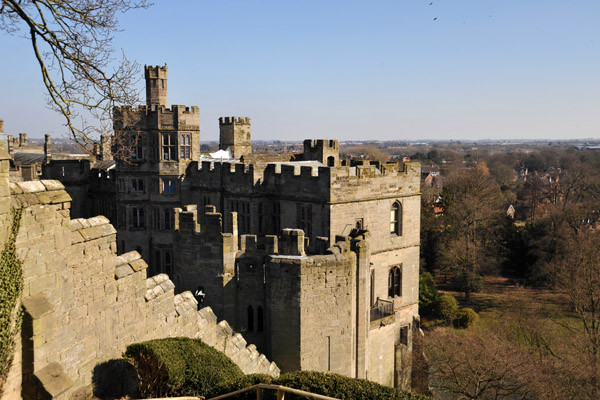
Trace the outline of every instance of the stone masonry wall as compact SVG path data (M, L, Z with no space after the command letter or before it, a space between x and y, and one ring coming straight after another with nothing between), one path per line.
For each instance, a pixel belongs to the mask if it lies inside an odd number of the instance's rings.
M12 207L22 207L23 215L17 242L18 257L23 261L24 287L22 302L25 312L22 335L22 346L18 347L3 399L15 399L34 395L34 388L41 385L48 394L55 398L67 398L77 391L90 386L94 367L99 363L120 357L128 344L163 337L185 336L202 338L205 342L224 352L247 373L258 372L276 375L279 371L277 366L258 353L253 345L248 346L242 336L233 332L225 320L218 323L215 315L208 306L197 312L197 304L190 291L175 295L173 283L163 274L147 279L145 262L136 251L120 255L116 254L115 230L105 217L71 220L69 216L70 198L58 181L30 181L10 184ZM4 232L9 208L1 201L0 220ZM6 192L6 179L0 182L0 197Z

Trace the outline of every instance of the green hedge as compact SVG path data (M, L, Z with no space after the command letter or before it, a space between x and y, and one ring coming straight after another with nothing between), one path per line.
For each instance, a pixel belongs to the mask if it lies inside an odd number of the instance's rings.
M134 367L139 380L139 396L144 397L191 396L204 395L215 386L224 381L243 377L242 370L223 353L207 345L198 339L182 338L166 338L131 345L126 348L125 357Z
M458 313L458 303L455 297L451 295L444 294L440 298L439 305L439 309L440 317L449 323L455 319Z
M220 384L211 391L207 397L209 398L228 393L260 383L268 383L284 386L341 399L374 400L403 400L413 399L417 400L428 399L427 397L385 386L363 379L351 378L336 374L310 371L299 371L283 374L276 379L263 375L250 375ZM236 400L256 399L255 391L251 391L235 397ZM275 391L263 391L265 400L274 398Z
M471 308L461 308L457 314L456 323L457 327L463 328L467 328L473 324L479 317L477 313Z

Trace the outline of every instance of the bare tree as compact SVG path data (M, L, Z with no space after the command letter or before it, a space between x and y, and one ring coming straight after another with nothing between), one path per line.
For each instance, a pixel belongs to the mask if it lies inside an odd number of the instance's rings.
M558 322L572 332L573 346L580 351L582 367L589 371L589 378L594 397L600 395L600 254L598 250L600 243L600 236L589 229L583 229L567 238L559 255L552 260L551 267L555 285L567 295L572 310L576 319L576 323Z
M94 141L98 134L112 133L113 111L114 106L139 104L138 92L133 88L140 76L140 69L138 64L127 59L123 53L119 60L115 58L112 43L114 33L119 29L118 14L133 9L149 7L147 0L0 0L0 29L9 34L22 36L29 40L47 92L49 106L64 116L65 124L71 137L85 148Z
M517 347L505 339L490 332L484 336L472 331L458 333L449 329L438 329L426 335L426 353L431 363L430 376L430 384L434 391L445 399L448 395L456 399L499 399L503 398L518 399L527 399L532 398L532 392L528 386L529 374L531 370L530 358L525 356Z
M440 253L441 262L459 278L460 284L467 300L469 300L471 292L483 269L488 268L497 261L497 256L490 250L494 243L492 232L501 215L501 204L502 198L499 186L482 168L453 173L447 179L441 195L444 210L442 223L444 231L444 245L440 247Z

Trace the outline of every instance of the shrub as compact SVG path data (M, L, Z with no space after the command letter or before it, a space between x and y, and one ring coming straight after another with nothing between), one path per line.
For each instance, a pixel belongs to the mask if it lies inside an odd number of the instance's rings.
M472 293L479 293L483 288L483 280L481 276L476 274L471 274L461 271L457 271L454 275L451 282L451 286L452 290L465 292L468 284L468 287Z
M445 294L440 297L439 307L439 311L440 317L444 319L445 321L449 322L455 319L457 315L458 311L458 303L454 296Z
M421 315L428 316L433 316L437 314L439 309L440 294L435 287L433 277L429 272L424 272L419 277L419 310Z
M477 313L473 309L469 308L463 308L459 310L456 319L456 323L457 327L463 328L467 328L473 324L479 317Z
M224 381L241 377L244 373L226 355L207 345L198 339L182 338L165 338L131 345L126 348L125 356L134 367L139 380L139 393L141 397L194 396L204 395L215 386Z
M388 399L393 400L416 399L426 399L426 397L401 390L385 386L363 379L351 378L336 374L310 371L299 371L283 374L272 383L285 386L340 399L375 400L381 400Z
M271 384L274 378L268 375L262 374L250 374L231 380L225 381L215 386L207 393L206 398L210 398L229 393L248 387L261 383ZM244 393L240 394L235 397L236 400L256 400L256 391L249 391ZM270 391L263 391L263 399L268 400L275 397Z
M415 399L416 400L427 399L427 397L385 386L362 379L351 378L336 374L311 371L298 371L282 374L277 380L265 375L249 375L217 385L210 393L208 397L214 397L260 383L268 383L285 386L313 393L343 399L372 400L382 400L386 399L395 400ZM254 400L257 396L253 390L235 397L240 400ZM268 400L275 399L276 391L264 390L263 399Z

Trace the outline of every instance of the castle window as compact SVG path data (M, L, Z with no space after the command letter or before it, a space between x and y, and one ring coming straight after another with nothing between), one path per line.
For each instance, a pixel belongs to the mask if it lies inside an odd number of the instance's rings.
M252 306L250 304L247 309L247 330L249 331L253 331L254 329L254 311Z
M370 306L372 307L374 306L376 301L375 292L375 271L373 268L370 272Z
M388 297L393 297L402 296L402 275L401 266L394 266L389 270L388 281Z
M298 228L304 230L305 236L309 237L312 236L312 204L297 204L297 224Z
M390 233L393 235L402 236L402 206L400 202L396 201L392 206L390 212Z
M264 329L264 321L263 310L261 306L259 306L257 312L257 328L258 332L262 332Z
M327 159L327 166L330 167L334 167L335 165L335 158L333 156L329 156Z
M118 181L118 190L120 193L124 193L126 192L126 188L125 179L123 178L119 178Z
M160 209L158 208L153 208L153 210L152 227L155 229L160 229Z
M172 255L171 251L166 251L164 252L165 258L165 263L164 261L165 269L165 273L171 277L173 274L173 262Z
M409 327L407 326L402 326L400 330L400 344L407 346L408 346L408 331Z
M144 209L140 207L132 207L131 211L131 226L134 228L144 228L145 226L145 222Z
M144 179L142 178L132 178L131 181L131 192L134 193L143 193L144 191Z
M191 159L191 135L182 135L181 137L180 154L180 159L184 159L187 160Z
M264 222L265 218L264 211L264 207L263 203L259 203L258 206L258 228L259 234L264 234L265 232L265 224Z
M163 194L176 194L177 191L176 186L176 179L172 178L161 178L161 189Z
M272 221L273 233L278 234L280 231L280 203L276 202L272 204Z
M160 80L161 86L160 84L162 90L163 89L165 88L165 80L163 79Z
M161 271L161 252L159 249L155 249L154 252L154 268L155 272L160 273Z
M132 153L131 155L133 160L139 160L143 159L143 151L142 140L139 134L135 134L130 136L129 141L129 145L131 149Z
M167 208L163 210L164 220L164 225L163 225L165 230L169 230L172 229L172 221L171 210Z
M163 141L162 150L163 160L176 160L176 147L177 143L176 134L162 134Z
M249 202L245 201L240 201L236 200L230 202L230 207L232 212L238 212L238 229L240 234L250 233L250 206Z

